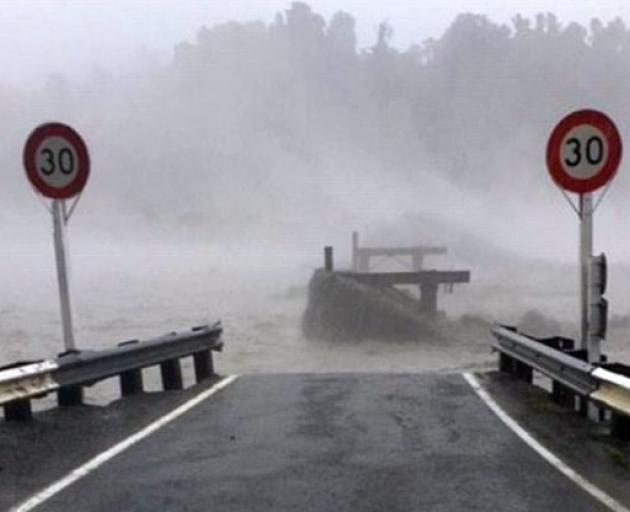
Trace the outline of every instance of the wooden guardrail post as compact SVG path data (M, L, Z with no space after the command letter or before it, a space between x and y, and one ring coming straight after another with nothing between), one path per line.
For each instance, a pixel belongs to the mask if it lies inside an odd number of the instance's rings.
M198 383L209 378L214 374L214 370L212 354L210 350L205 350L193 354L194 368L195 372L196 382Z
M511 357L501 352L499 354L499 371L504 373L508 373L512 374L514 371L514 366L515 360Z
M140 368L136 368L121 373L119 377L120 382L121 394L124 397L135 395L144 391L144 387L142 369ZM118 347L136 346L140 343L138 339L134 339L119 343Z
M505 354L500 352L499 355L499 371L510 374L517 379L530 383L533 381L533 369L528 365Z
M57 393L58 401L58 406L75 406L83 404L83 387L79 385L74 385L65 387L59 389Z
M135 395L144 391L142 369L134 369L132 370L126 371L120 374L120 381L121 395L124 397Z
M553 380L552 383L552 392L551 394L553 402L559 405L566 407L575 408L575 399L576 395L571 389L561 383L557 381Z
M160 364L161 375L163 384L163 390L179 390L183 388L183 381L182 377L181 364L179 359L173 359L171 360L165 361Z
M613 412L611 419L611 434L619 439L624 440L630 440L630 418Z
M515 376L517 379L531 384L533 381L533 371L532 367L520 361L515 361Z
M4 411L4 417L6 421L27 421L32 419L32 412L31 401L27 399L17 401L5 404L3 407Z

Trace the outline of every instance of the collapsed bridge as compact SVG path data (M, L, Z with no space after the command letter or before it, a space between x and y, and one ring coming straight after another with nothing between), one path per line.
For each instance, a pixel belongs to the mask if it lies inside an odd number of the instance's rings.
M439 320L444 317L438 306L438 292L441 285L447 293L452 293L454 285L470 282L470 270L429 270L424 267L424 257L431 255L443 255L447 253L447 247L416 246L404 247L359 247L358 235L355 231L353 235L352 267L351 271L334 271L333 247L325 247L325 267L315 272L309 285L308 303L303 319L303 333L310 338L339 339L417 339L427 335L439 336ZM394 259L400 262L403 257L411 257L411 270L403 272L371 272L370 260L377 257ZM409 286L418 286L418 297L409 291Z

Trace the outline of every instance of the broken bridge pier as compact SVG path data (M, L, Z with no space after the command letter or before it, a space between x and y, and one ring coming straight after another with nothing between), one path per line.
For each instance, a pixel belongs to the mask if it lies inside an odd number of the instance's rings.
M437 270L424 268L426 256L445 255L448 248L421 245L406 247L359 247L357 232L352 234L352 268L348 270L334 270L333 247L327 246L324 250L324 268L315 272L309 286L309 301L303 319L303 332L307 337L344 338L416 339L428 335L436 335L435 319L439 317L438 294L440 286L451 292L454 285L470 282L470 270ZM392 259L403 265L411 266L411 271L375 272L372 265L375 258ZM398 286L418 285L419 299Z

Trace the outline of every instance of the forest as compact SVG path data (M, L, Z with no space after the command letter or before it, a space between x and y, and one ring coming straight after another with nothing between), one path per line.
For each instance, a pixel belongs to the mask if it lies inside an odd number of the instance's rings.
M630 112L630 29L619 19L604 23L594 18L588 27L573 23L566 24L549 12L527 19L517 14L508 26L478 14L460 14L439 38L422 39L405 50L391 44L395 28L384 21L378 28L372 46L358 48L353 15L341 11L326 20L303 2L294 2L272 22L235 22L200 28L194 40L178 43L167 65L147 58L135 72L117 76L96 65L88 80L76 83L57 73L35 93L6 89L0 98L1 130L7 144L0 149L0 159L6 167L15 168L15 154L36 119L55 118L74 123L92 144L94 169L92 205L118 204L117 212L155 220L171 219L194 230L196 225L247 229L252 223L281 224L289 230L312 221L357 220L365 207L382 202L394 209L400 205L397 193L417 187L419 200L436 179L476 196L499 201L508 190L533 190L550 185L544 166L544 146L554 123L571 110L587 106L609 112L625 133ZM350 196L360 197L360 203L338 209ZM621 187L629 188L628 180L619 180ZM11 201L6 188L0 194Z

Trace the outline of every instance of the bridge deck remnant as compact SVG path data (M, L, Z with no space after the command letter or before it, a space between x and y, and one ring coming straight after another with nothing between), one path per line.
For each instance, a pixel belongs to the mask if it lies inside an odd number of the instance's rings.
M370 259L377 257L381 257L396 258L400 256L407 257L411 257L411 270L416 271L423 269L424 263L424 257L432 255L443 255L447 254L447 248L442 246L424 246L424 245L400 247L359 247L359 235L356 231L352 233L352 272L366 273L370 271Z

